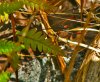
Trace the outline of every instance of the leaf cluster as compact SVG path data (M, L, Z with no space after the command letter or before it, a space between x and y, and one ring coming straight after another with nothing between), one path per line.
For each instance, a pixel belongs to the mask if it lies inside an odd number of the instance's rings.
M8 14L10 14L16 11L17 10L18 10L23 7L23 5L31 6L33 9L34 11L34 9L39 10L51 10L52 7L54 7L50 5L46 2L42 0L19 0L17 1L10 2L8 3L9 2L4 2L0 3L0 15L4 15L4 12Z
M23 43L27 49L30 47L31 47L35 52L37 48L40 52L44 51L42 52L49 53L53 53L55 55L62 53L63 55L63 53L60 48L56 45L53 45L51 41L49 40L51 39L46 39L46 36L40 31L37 32L36 29L32 29L29 31L28 32L23 41ZM20 36L19 38L21 38Z
M7 72L2 71L4 72L0 73L0 82L8 82L10 74L10 73L6 71Z
M29 29L31 30L27 30L27 32L25 36L23 38L23 35L25 31L25 30L20 31L18 34L16 32L16 37L19 39L15 42L11 40L0 40L0 55L1 55L5 54L8 58L7 63L8 61L15 72L18 68L19 60L20 60L18 55L17 53L21 51L24 47L27 50L31 47L33 51L36 51L37 48L40 52L48 53L52 54L56 56L58 54L63 54L63 52L60 48L59 46L53 44L49 38L44 34L43 33L42 31L38 31L35 29ZM14 13L16 11L22 8L24 7L22 6L30 6L33 10L34 11L36 12L40 10L45 11L52 10L53 6L52 6L46 2L44 1L46 0L15 0L11 2L7 2L5 1L0 3L0 24L2 19L3 23L4 21L9 19L9 20L12 20L10 19L9 18L9 15ZM7 72L3 70L1 74L0 72L0 82L7 82L8 78L9 78L8 76L8 72Z
M21 46L17 46L14 42L5 40L0 40L0 54L6 54L10 53L14 51L16 52L20 50L21 48Z
M41 10L49 12L53 9L54 9L54 6L53 6L42 0L20 0L16 1L16 0L12 2L7 2L5 1L1 3L0 4L0 20L4 21L3 22L8 20L8 18L9 16L7 15L11 14L16 11L22 8L23 8L24 5L30 6L34 12L36 10L37 11Z
M15 1L13 2L9 2L11 3L6 2L2 2L0 5L0 14L3 15L4 13L4 12L8 14L10 14L19 9L22 8L23 4L23 2L21 1Z

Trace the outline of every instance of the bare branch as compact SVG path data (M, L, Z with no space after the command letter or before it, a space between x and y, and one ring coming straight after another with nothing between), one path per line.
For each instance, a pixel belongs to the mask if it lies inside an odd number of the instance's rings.
M76 42L69 40L68 40L64 38L58 37L58 40L62 41L66 43L67 43L67 42L75 45L79 45L79 46L87 48L91 50L93 50L99 53L100 53L100 49L97 49L91 46L81 43Z

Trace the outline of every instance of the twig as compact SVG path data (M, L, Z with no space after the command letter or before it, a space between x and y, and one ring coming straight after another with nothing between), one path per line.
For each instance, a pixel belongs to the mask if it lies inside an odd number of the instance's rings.
M95 20L100 22L100 18L96 16L96 15L91 12L91 17L95 19ZM88 11L87 10L83 8L84 11L87 15L88 13Z
M100 53L100 49L97 49L88 45L81 43L76 42L69 40L68 40L64 38L58 37L58 40L62 41L66 43L67 43L67 42L75 45L79 45L79 46L87 48L91 50L93 50L99 53Z
M65 30L63 30L68 32L71 31L80 31L84 30L84 29L85 28L74 28L76 29ZM88 31L100 32L100 30L90 28L86 28L85 30Z
M60 19L70 21L75 22L84 23L82 24L87 23L82 21L70 19L66 18L58 17L59 16L47 15L49 16ZM95 23L88 23L91 25L97 24ZM99 25L100 27L100 24Z

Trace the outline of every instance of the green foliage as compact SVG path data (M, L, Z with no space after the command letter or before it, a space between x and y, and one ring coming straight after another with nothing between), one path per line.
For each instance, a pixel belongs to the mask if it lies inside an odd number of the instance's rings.
M55 45L53 45L51 41L48 39L46 39L46 36L42 34L42 32L41 31L37 32L36 29L31 29L33 30L30 30L24 38L23 42L26 48L29 49L27 48L32 47L32 48L35 52L36 48L41 52L42 51L49 53L53 53L54 55L62 53L63 55L63 53L59 47ZM22 34L23 34L23 33L22 32ZM21 36L20 37L21 39Z
M4 2L0 3L0 21L1 19L4 23L4 21L8 21L9 15L10 14L19 9L22 8L23 4L23 2L21 1L13 1L15 2L11 2L7 3L9 2Z
M8 2L10 3L6 2L2 2L0 5L0 15L3 15L5 13L10 14L16 11L17 10L18 10L24 6L22 5L27 5L33 7L33 9L40 10L48 10L49 9L50 11L53 6L49 5L49 4L42 0L17 0L19 1Z
M55 7L51 5L46 2L44 1L46 0L29 0L27 4L32 7L32 8L36 10L41 10L50 11Z
M5 22L9 20L9 15L8 14L4 12L4 15L0 15L0 20L4 22L5 20Z
M0 4L0 20L4 21L3 22L8 20L8 18L9 14L10 14L20 9L21 7L22 9L24 4L25 5L29 6L34 10L39 11L39 10L52 11L50 10L54 9L54 7L50 5L46 2L42 0L20 0L16 1L16 0L12 2L7 2L5 1L1 3Z
M12 52L14 53L11 53L10 61L11 67L15 70L19 69L18 68L19 61L19 57L16 53Z
M0 5L0 14L3 15L4 13L4 12L8 14L10 14L19 9L23 6L23 2L21 1L15 1L10 3L6 2L2 2Z
M5 73L3 70L1 74L0 72L0 82L8 82L10 75L10 73L6 71Z
M0 40L0 54L6 54L10 55L7 53L11 53L12 51L16 51L14 52L21 50L21 46L17 46L14 42L5 40Z
M55 55L59 54L63 54L62 50L56 45L53 44L50 40L51 39L46 38L46 37L40 30L38 33L36 29L32 29L30 30L26 30L28 31L23 30L17 34L16 33L16 38L18 34L19 39L18 42L16 42L5 40L0 40L0 54L4 54L7 55L8 60L7 60L10 64L14 71L16 71L18 68L19 61L19 57L17 53L18 52L19 52L24 48L29 49L31 47L35 52L37 48L41 53L42 51L46 53L51 53ZM25 7L30 6L34 12L36 12L40 10L46 11L50 10L49 11L53 9L51 8L55 8L54 7L50 5L46 2L44 1L46 0L14 0L11 2L4 0L4 1L0 3L0 22L3 21L3 22L9 20L10 20L9 17L10 14L14 14L13 13L21 8L23 8L23 5L27 6ZM0 82L8 82L9 77L9 73L7 72L2 71L0 74ZM25 29L27 27L26 25ZM25 35L25 36L22 35L26 34Z

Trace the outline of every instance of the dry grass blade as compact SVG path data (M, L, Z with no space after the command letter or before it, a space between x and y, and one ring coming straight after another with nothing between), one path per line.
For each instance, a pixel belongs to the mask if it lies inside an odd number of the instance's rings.
M51 30L51 26L50 26L47 18L47 14L45 12L41 11L40 12L41 16L43 21L43 23L45 27L45 29L49 37L51 38L52 42L54 42L54 44L58 44L55 38L56 38L55 33L53 30L52 28ZM64 61L63 57L59 56L59 53L57 57L57 58L59 62L59 65L61 69L61 70L63 74L66 67L66 65Z
M69 31L81 31L85 28L78 27L73 29L68 30L64 30L68 32ZM100 32L100 30L95 29L91 28L87 28L85 29L87 31Z
M96 55L97 52L96 51L89 50L87 52L83 62L78 72L77 75L75 82L87 82L85 81L86 75L87 74L88 67L94 55ZM100 48L100 33L98 33L93 42L91 45L93 45L93 47L97 47ZM97 44L99 42L99 44ZM95 43L96 45L94 45ZM96 53L95 53L96 52ZM100 52L99 52L100 53ZM80 76L81 76L81 77ZM87 81L88 82L88 81Z

